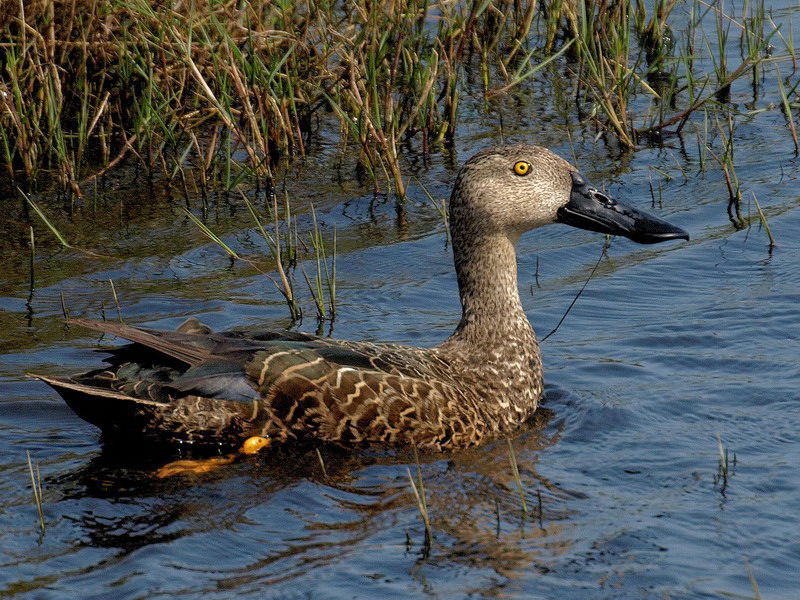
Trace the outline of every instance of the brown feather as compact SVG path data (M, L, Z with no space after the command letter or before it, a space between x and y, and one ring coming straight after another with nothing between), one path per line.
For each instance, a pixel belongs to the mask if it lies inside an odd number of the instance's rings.
M50 385L56 389L65 389L80 392L95 397L119 400L124 400L142 404L157 406L167 406L167 404L153 401L148 399L126 395L112 390L107 390L94 386L77 383L68 378L46 376L32 373L27 373L26 375L33 378L38 379Z
M204 349L179 341L165 337L167 333L155 330L147 330L112 321L102 321L77 318L71 318L68 323L111 334L142 345L182 361L191 366L196 366L212 358L214 355Z

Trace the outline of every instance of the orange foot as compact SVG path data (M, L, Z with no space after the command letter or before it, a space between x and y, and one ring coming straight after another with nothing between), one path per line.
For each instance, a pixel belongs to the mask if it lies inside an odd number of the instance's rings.
M224 456L205 459L189 459L174 461L167 464L158 469L154 475L158 478L165 478L183 474L200 474L212 471L224 465L233 463L238 458L243 455L250 455L258 453L260 450L270 445L271 441L270 439L258 436L254 436L247 439L236 453L229 454Z
M271 445L271 441L269 438L258 436L252 436L245 441L239 450L239 454L256 454L261 450Z

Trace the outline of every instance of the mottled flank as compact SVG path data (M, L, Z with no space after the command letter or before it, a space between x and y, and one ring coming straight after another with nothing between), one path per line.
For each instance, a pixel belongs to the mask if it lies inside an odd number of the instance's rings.
M537 340L523 310L517 288L516 241L524 231L556 221L557 210L569 201L573 166L545 149L524 145L489 149L472 157L460 171L450 202L450 221L463 318L451 337L438 347L424 348L334 340L298 333L247 329L215 333L192 318L173 333L133 327L117 323L75 320L75 324L123 337L133 343L112 350L106 367L68 378L39 377L54 387L80 416L110 433L149 434L172 439L237 443L256 434L278 441L305 439L343 444L412 445L436 449L468 447L514 429L534 413L542 394L542 370ZM513 166L521 160L531 164L530 170L522 177Z

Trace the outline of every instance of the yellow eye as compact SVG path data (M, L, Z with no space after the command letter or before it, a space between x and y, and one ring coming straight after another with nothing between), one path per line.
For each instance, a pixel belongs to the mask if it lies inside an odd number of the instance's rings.
M522 176L526 175L530 172L531 168L531 164L526 161L519 161L514 164L514 172L518 175Z

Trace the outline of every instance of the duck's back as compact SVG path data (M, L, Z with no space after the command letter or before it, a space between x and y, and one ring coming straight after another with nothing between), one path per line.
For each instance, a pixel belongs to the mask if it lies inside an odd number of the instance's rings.
M136 435L143 434L195 442L236 443L251 435L267 436L275 440L308 439L347 444L413 445L438 448L471 446L504 428L506 419L495 419L483 398L490 387L477 371L476 361L453 352L393 345L338 341L300 333L250 329L215 333L193 321L173 332L144 329L111 322L79 321L76 323L132 340L131 344L112 349L106 367L68 378L41 377L56 389L81 417L108 432Z

